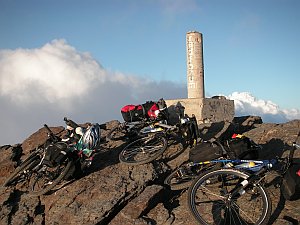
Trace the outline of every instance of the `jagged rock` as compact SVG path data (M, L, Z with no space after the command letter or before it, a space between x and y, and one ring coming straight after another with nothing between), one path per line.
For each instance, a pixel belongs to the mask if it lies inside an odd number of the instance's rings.
M118 214L111 222L110 224L113 225L117 225L121 224L126 225L130 225L135 223L135 221L142 217L142 215L147 209L152 208L162 199L161 192L163 190L163 186L153 185L152 186L148 186L140 195L128 203Z
M188 210L187 197L187 191L183 191L179 196L177 200L179 203L177 207L172 210L172 214L174 215L175 219L171 225L184 225L188 223L190 225L197 225L198 223L194 220L192 216Z
M0 152L1 156L0 161L0 183L3 183L5 180L8 174L9 174L14 170L17 165L17 159L20 158L21 153L22 151L20 145L15 145L13 146L8 145L0 147Z
M158 203L156 207L149 211L149 212L147 215L149 219L156 222L156 224L166 225L170 225L174 222L175 218L173 214L170 214L168 210L165 208L163 203Z
M36 148L43 145L46 141L48 137L46 128L43 127L36 132L31 135L25 140L24 140L22 144L23 154L26 154L30 152ZM60 126L62 127L49 127L54 134L59 136L64 131L64 127Z

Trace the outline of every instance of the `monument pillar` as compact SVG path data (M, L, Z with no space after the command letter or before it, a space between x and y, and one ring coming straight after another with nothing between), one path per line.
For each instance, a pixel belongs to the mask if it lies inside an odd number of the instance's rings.
M196 31L190 31L192 32L187 32L186 37L187 60L187 80L188 98L196 98L200 99L205 98L204 87L204 75L203 52L203 41L202 34Z
M177 105L181 105L185 107L185 112L188 116L195 115L199 124L206 123L211 123L223 121L232 121L234 114L234 100L228 100L223 96L217 96L210 98L205 98L204 81L204 74L203 51L203 42L202 33L195 31L191 31L186 33L186 43L187 75L186 73L187 80L187 84L188 98L180 99L166 100L170 116L170 121L175 120L174 124L176 124L178 117L175 110Z

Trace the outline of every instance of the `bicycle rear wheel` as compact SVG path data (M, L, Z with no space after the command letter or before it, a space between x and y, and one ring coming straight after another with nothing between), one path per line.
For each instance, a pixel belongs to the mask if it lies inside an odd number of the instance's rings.
M134 141L129 144L123 149L119 155L119 159L121 163L123 163L133 165L138 165L148 163L156 159L163 154L167 147L167 140L163 135L153 134L155 135L151 134L150 135L138 139Z
M249 184L243 189L244 191L234 196L231 196L232 189L241 184L241 182L250 176L242 171L231 169L218 169L220 170L209 171L194 181L188 192L188 201L189 209L196 220L201 224L224 224L222 225L238 224L247 225L245 224L262 225L267 224L271 213L271 206L270 199L265 189L259 184Z
M67 161L62 164L54 167L49 167L45 165L43 167L41 171L37 171L31 181L31 189L28 193L32 196L39 196L47 193L55 187L59 182L63 180L63 178L67 175L71 168L74 164L72 160L65 160Z

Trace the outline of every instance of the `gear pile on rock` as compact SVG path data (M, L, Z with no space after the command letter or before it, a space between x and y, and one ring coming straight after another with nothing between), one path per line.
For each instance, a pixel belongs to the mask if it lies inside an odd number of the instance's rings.
M179 145L171 145L164 154L162 158L151 163L135 166L129 166L119 163L118 154L127 143L121 141L109 141L101 145L101 151L96 157L87 174L83 177L49 194L38 197L29 197L26 193L26 183L8 187L0 187L0 224L78 224L141 225L151 224L164 225L197 224L189 213L186 199L187 191L172 191L163 185L163 181L172 170L188 159L189 148L184 149ZM284 154L284 150L294 142L300 129L300 119L281 124L264 124L259 117L249 117L236 117L232 126L227 126L224 122L207 125L198 125L204 138L208 139L215 136L230 135L233 131L242 133L264 147L260 153L260 158L268 158ZM33 150L44 143L47 138L46 130L42 128L29 137L21 144L0 146L0 186L28 154ZM300 200L294 201L285 201L280 193L280 189L270 186L268 190L272 199L272 210L271 224L291 224L300 220L299 206ZM106 130L101 135L105 136L108 131L115 125L117 121L106 122ZM60 134L65 129L62 127L51 128L55 134ZM296 152L294 157L299 158L300 153Z

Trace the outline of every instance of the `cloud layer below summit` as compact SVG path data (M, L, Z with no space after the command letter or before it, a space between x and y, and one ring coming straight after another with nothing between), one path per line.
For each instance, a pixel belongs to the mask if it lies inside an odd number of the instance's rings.
M110 71L106 69L88 53L78 51L64 40L60 39L46 44L40 48L30 49L0 50L0 122L1 126L0 145L19 143L46 123L54 126L63 125L63 117L67 116L79 122L104 122L115 119L121 120L120 109L124 104L135 104L142 103L147 100L155 100L162 97L166 99L185 98L186 94L185 84L180 84L168 81L155 81L148 78L120 72ZM300 119L300 109L282 109L272 101L259 99L247 92L234 92L226 97L235 101L236 116L249 115L257 115L262 117L264 122L272 122L279 123L294 119Z

